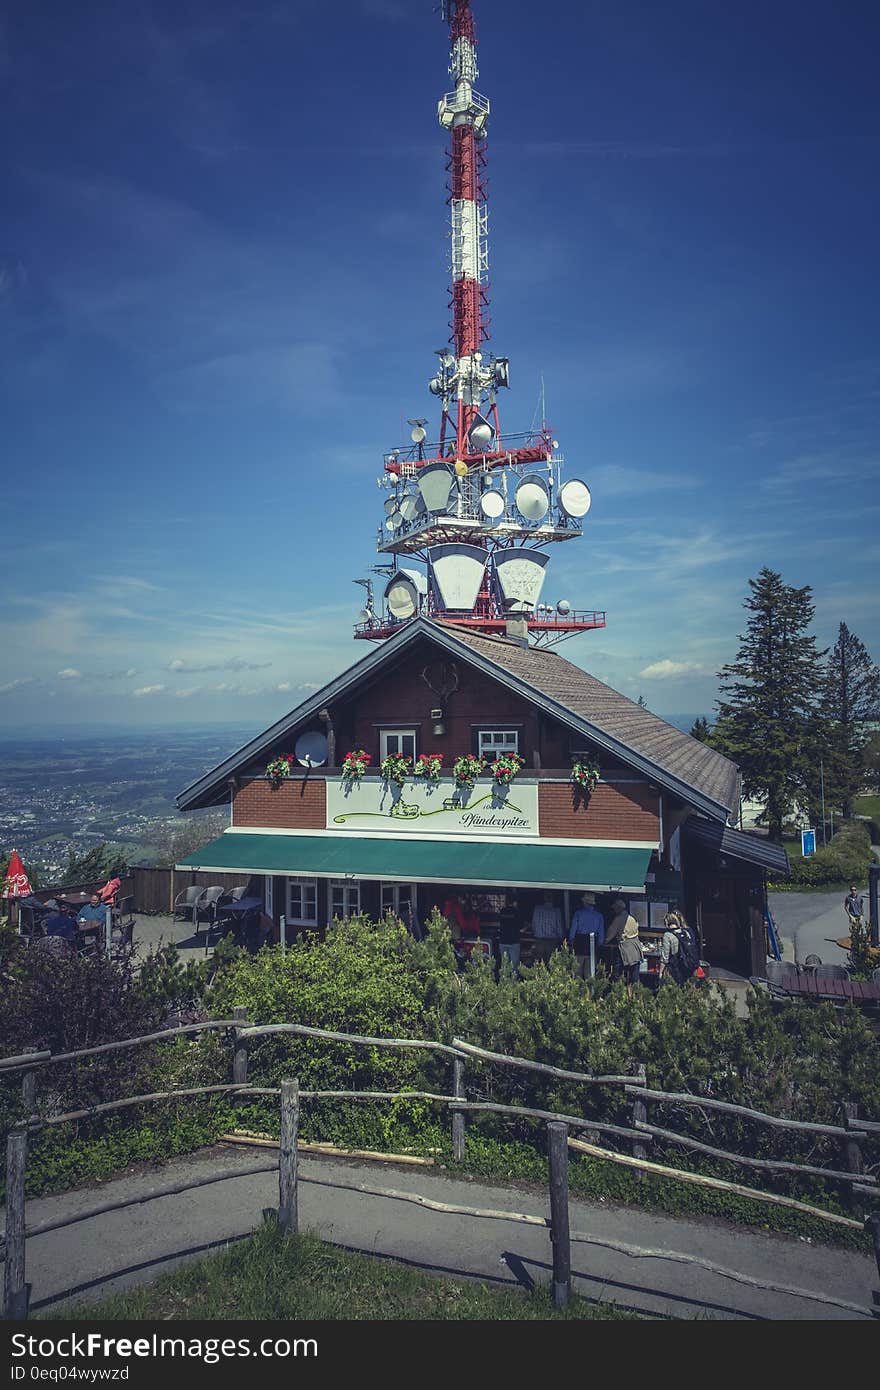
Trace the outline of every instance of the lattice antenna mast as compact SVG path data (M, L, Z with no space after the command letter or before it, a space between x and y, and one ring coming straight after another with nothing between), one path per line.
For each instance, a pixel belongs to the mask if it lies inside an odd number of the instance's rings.
M511 619L534 640L548 642L605 625L605 613L573 610L567 599L551 604L539 602L549 557L544 552L546 546L580 537L592 497L582 478L563 479L564 459L542 412L541 428L502 438L495 393L509 384L509 362L483 349L488 339L488 230L486 200L486 143L490 102L474 88L478 76L476 31L470 0L442 0L441 12L450 34L449 70L454 86L437 104L438 119L450 142L448 154L452 331L448 346L438 350L439 363L428 389L441 403L439 440L428 442L425 419L410 418L411 444L386 452L379 486L389 491L376 546L387 562L377 573L385 579L382 612L364 610L355 632L359 638L382 639L421 613L487 633L505 633ZM411 567L414 559L425 566L426 574Z
M442 97L438 105L438 118L442 128L450 132L449 171L451 257L452 361L447 353L442 355L440 381L445 404L440 434L444 435L449 422L455 430L455 453L458 458L483 451L486 429L481 429L483 400L491 393L489 413L497 439L498 427L494 388L508 383L507 362L483 361L482 346L487 338L488 216L486 200L486 140L490 107L487 99L476 92L474 84L478 76L476 30L469 0L448 0L442 9L450 31L450 73L456 89Z

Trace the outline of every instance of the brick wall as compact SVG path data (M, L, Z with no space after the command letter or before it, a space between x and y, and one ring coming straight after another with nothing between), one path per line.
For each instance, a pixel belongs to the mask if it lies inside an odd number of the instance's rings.
M233 808L233 825L248 827L272 827L288 829L324 829L326 824L326 792L323 778L299 778L286 780L274 792L266 778L259 778L244 785L236 792Z
M659 810L657 794L650 792L646 784L628 783L615 785L599 784L585 804L575 805L572 785L564 783L540 783L539 788L539 823L541 836L553 838L573 838L642 841L656 841L659 837Z

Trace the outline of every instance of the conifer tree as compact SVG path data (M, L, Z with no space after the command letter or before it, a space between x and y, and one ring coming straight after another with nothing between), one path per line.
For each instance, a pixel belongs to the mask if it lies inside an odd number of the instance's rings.
M711 729L708 721L703 715L696 719L689 732L691 737L701 742L708 742L710 739Z
M880 718L880 673L860 639L850 632L845 623L840 623L837 641L827 660L820 710L823 726L825 752L824 765L826 792L841 809L844 817L852 815L853 802L865 780L867 765L867 751L871 735L869 722Z
M749 579L750 595L743 601L750 617L734 663L724 666L718 675L722 697L718 703L718 719L712 734L712 744L738 764L742 772L744 793L764 802L771 839L781 840L784 817L791 811L799 793L811 777L816 760L816 702L822 686L821 653L816 650L814 637L807 632L815 611L810 587L797 588L784 584L781 575L764 566L757 579Z

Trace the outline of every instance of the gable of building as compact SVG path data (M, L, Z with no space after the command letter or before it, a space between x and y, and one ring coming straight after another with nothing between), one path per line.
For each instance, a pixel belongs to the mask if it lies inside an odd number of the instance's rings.
M554 653L522 646L508 639L479 636L451 624L419 619L406 627L179 795L179 809L190 810L224 802L242 778L261 775L269 758L292 751L298 735L309 728L332 733L338 762L350 748L367 747L377 762L379 731L396 727L418 729L418 752L460 753L477 751L479 732L486 725L516 731L518 747L530 769L567 774L572 754L584 748L601 758L603 773L632 771L723 824L738 806L739 780L735 765ZM444 732L434 734L437 710Z

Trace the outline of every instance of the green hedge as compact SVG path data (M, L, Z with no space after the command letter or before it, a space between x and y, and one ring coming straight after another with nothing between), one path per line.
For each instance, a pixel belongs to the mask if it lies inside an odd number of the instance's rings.
M868 869L874 861L869 828L865 822L858 820L847 820L842 823L826 847L818 848L815 854L805 859L793 858L791 864L791 878L786 882L770 884L775 891L796 890L801 887L847 887L850 883L863 884L867 881Z

